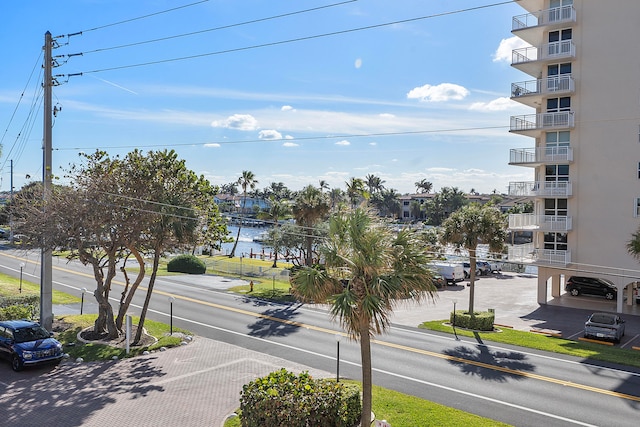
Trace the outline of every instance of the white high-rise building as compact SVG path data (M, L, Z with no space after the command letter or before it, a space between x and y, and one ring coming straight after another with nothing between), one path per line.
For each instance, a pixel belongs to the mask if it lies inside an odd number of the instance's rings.
M518 4L524 8L523 14L513 18L512 33L531 46L513 50L511 66L529 75L511 86L511 98L532 108L531 114L511 117L510 132L531 137L531 147L510 150L510 164L532 168L533 181L527 182L511 182L509 188L510 195L530 197L534 204L534 213L509 216L510 230L534 230L532 246L515 248L529 255L538 267L538 303L546 303L550 293L554 298L561 295L564 281L573 275L599 277L611 280L618 287L616 311L629 311L634 301L633 288L640 277L640 262L627 253L627 244L640 225L640 8L639 0L518 0Z

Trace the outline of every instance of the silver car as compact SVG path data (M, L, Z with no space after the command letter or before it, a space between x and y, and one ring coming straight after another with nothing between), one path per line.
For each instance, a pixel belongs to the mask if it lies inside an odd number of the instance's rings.
M585 323L584 338L590 338L609 339L617 343L619 342L624 335L625 329L625 321L616 314L610 313L593 313Z

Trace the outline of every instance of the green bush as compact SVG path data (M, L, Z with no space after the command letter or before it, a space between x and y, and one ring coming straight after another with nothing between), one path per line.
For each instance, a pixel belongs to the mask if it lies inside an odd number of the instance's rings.
M176 272L192 274L203 274L206 270L206 266L204 262L198 258L192 255L179 255L172 259L167 265L167 270L170 272Z
M360 391L358 387L325 379L315 380L305 371L298 376L284 369L282 369L244 385L241 393L240 406L241 426L246 427L287 427L291 426L308 427L314 426L333 427L351 427L357 424L361 413Z
M454 322L454 312L450 312L450 323L455 326L467 329L482 331L492 331L495 318L495 314L493 311L481 312L474 312L474 316L471 316L468 311L460 310L455 310L455 325Z
M40 299L38 295L21 295L14 297L0 297L0 320L27 319L34 319L39 310L39 303Z

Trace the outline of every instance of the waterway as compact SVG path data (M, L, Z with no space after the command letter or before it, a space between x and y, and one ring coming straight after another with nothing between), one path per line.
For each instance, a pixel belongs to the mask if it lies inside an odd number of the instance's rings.
M253 240L261 234L268 231L270 227L241 227L239 241L234 255L248 257L252 254L261 254L264 249L264 254L269 254L272 250L267 246ZM233 248L234 242L224 243L223 242L221 252L227 256ZM238 228L230 225L228 228L230 237L235 240Z

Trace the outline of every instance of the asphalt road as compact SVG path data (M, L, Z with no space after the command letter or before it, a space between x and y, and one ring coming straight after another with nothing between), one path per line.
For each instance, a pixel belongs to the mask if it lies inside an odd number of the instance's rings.
M446 319L454 301L463 307L468 290L465 285L441 290L434 302L421 306L405 306L395 311L391 333L377 338L373 347L374 383L518 426L636 425L638 406L640 402L640 373L636 370L594 363L580 359L541 353L513 347L488 345L473 339L456 340L450 336L415 329L422 320ZM150 317L168 321L169 296L173 296L174 324L191 330L201 336L254 351L266 358L274 357L325 372L335 372L336 335L341 329L330 320L323 307L272 304L224 292L233 282L212 276L184 277L179 278L163 277L156 285ZM476 308L495 308L498 322L523 328L540 327L561 331L564 336L578 335L585 316L584 310L569 309L553 304L539 306L531 296L535 297L535 278L504 275L480 279L476 291ZM93 279L81 265L54 262L54 286L73 293L84 287L91 289ZM359 346L343 337L340 346L340 376L359 379ZM19 273L19 262L25 262L25 254L5 252L0 254L0 271ZM635 316L629 317L626 345L636 342L640 327ZM33 264L37 260L28 258L23 273L32 281L39 271ZM77 311L77 307L56 307L56 310ZM602 303L594 299L582 301L588 305ZM91 301L86 301L85 312L92 310ZM14 383L3 381L9 391ZM571 299L567 303L580 303L581 299ZM78 375L87 370L78 367Z

